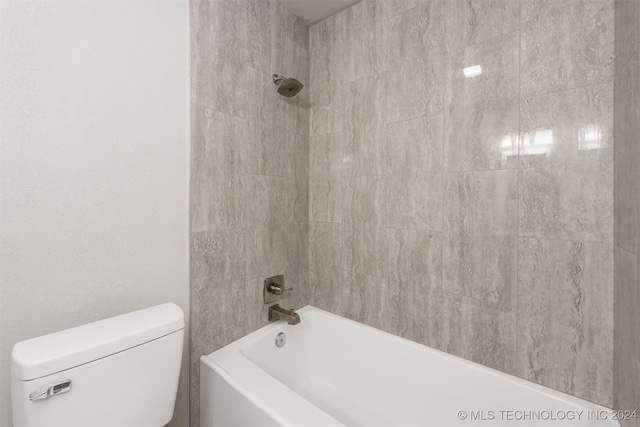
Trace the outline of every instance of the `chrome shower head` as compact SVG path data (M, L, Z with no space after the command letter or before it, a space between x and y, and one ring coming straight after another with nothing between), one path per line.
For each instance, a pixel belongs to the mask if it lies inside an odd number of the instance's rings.
M278 93L286 97L292 97L299 93L302 88L303 88L303 84L297 80L293 78L287 78L275 74L271 77L273 77L273 81L278 87Z

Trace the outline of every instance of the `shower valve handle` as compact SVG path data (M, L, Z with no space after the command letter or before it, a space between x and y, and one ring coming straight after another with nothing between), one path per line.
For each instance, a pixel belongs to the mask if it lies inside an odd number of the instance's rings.
M278 276L269 277L264 280L263 291L263 300L264 304L270 304L274 302L278 301L283 298L284 293L292 290L292 288L286 288L285 286L284 275L276 275Z
M268 291L273 294L276 295L280 295L284 293L285 292L290 291L293 289L291 288L285 289L282 287L274 283L273 283L268 286Z

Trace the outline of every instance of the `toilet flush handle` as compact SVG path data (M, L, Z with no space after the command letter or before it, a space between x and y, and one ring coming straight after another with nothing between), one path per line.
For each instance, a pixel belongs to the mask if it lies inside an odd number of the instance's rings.
M32 401L44 399L61 394L65 393L70 391L71 387L71 380L66 380L59 382L45 386L30 394L28 398Z

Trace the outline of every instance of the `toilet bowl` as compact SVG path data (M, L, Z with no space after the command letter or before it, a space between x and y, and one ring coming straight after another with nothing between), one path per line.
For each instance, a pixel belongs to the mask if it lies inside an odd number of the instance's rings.
M11 374L11 394L14 425L18 426L106 426L157 427L165 425L172 419L180 372L184 335L184 314L176 304L168 303L88 324L20 342L12 349Z

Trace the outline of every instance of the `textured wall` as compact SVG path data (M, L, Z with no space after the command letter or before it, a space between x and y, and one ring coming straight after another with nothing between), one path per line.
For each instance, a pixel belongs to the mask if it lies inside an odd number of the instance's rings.
M577 0L410 1L366 0L310 28L311 94L309 185L309 281L314 305L498 369L607 405L612 405L613 252L613 117L614 17L612 0L581 1ZM463 67L482 66L482 75L465 79Z
M10 353L15 342L169 301L179 304L188 316L189 67L188 2L169 0L130 2L18 1L0 1L0 236L0 426L11 426L10 397ZM188 345L185 341L184 361L173 425L188 426Z
M192 73L192 161L191 196L191 424L199 426L199 358L267 323L267 311L262 302L262 284L265 277L284 273L287 286L294 286L294 292L280 303L288 308L308 305L307 230L309 79L308 28L275 0L191 0ZM271 78L274 73L297 78L306 86L296 98L285 98L278 94Z
M639 57L640 35L640 3L636 0L615 0L615 46L616 58L614 102L615 156L615 182L614 186L615 204L615 278L614 301L614 406L618 409L640 410L640 283L637 271L639 251L638 246L640 183L639 167L640 159L640 64ZM640 426L640 421L634 421L623 425Z

